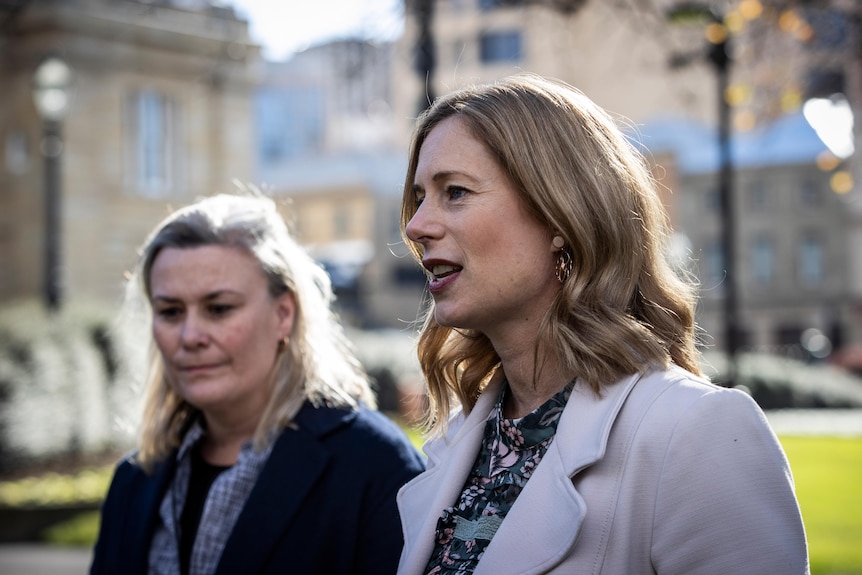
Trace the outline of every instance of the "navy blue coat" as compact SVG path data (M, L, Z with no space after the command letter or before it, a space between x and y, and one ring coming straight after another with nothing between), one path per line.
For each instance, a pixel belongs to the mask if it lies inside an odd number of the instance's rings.
M306 405L295 419L298 429L284 429L277 441L231 533L218 566L216 574L379 574L395 573L403 543L401 527L395 499L398 488L424 469L424 461L399 428L381 413L363 408L356 412ZM169 458L148 475L130 457L119 463L102 510L102 522L90 574L146 574L149 550L158 520L158 508L174 473L175 457Z

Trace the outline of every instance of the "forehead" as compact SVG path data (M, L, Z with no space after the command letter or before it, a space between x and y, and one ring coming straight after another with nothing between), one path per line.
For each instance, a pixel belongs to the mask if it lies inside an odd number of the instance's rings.
M246 251L237 247L209 245L193 247L168 247L161 250L154 259L149 278L154 297L159 290L181 291L220 290L245 291L266 284L265 277L256 259Z
M443 120L431 129L422 143L418 153L417 164L417 171L429 165L443 162L447 164L469 166L477 161L484 162L496 163L495 159L485 143L476 137L465 121L457 116L452 116Z

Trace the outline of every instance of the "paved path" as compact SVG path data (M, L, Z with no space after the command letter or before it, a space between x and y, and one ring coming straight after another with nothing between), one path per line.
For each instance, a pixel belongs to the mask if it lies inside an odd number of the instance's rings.
M862 409L789 409L770 411L766 412L767 418L777 435L824 435L847 436L862 436Z
M90 549L45 546L36 544L8 544L0 546L0 575L83 575L88 573L92 554Z

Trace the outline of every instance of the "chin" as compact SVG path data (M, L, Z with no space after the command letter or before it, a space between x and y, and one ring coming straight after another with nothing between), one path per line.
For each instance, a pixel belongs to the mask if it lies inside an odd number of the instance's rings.
M464 320L452 314L441 313L437 310L434 317L437 324L443 327L461 329L471 329Z

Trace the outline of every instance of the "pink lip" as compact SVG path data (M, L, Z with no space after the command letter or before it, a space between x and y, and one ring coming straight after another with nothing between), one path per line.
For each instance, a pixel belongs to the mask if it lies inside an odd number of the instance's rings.
M439 294L455 281L460 275L460 270L441 278L436 278L432 275L429 275L428 286L429 292L433 295ZM461 267L456 264L446 260L434 259L423 260L423 266L428 270L429 274L435 266L443 265Z
M187 373L199 373L214 369L220 367L221 364L216 363L216 364L193 365L185 366L179 366L180 371Z
M455 272L443 278L438 279L432 278L429 280L428 287L430 292L435 295L441 292L453 282L460 274L460 272Z

